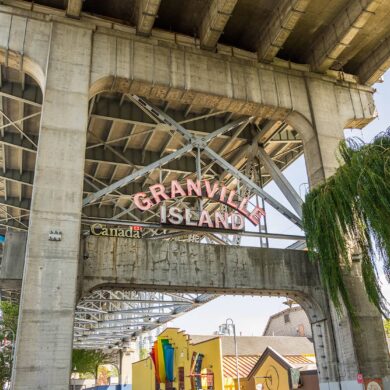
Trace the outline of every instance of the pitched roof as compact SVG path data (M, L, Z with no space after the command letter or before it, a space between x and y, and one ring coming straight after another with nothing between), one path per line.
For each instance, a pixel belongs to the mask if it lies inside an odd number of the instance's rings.
M239 372L240 378L246 378L249 374L257 362L260 356L239 356L238 362ZM237 378L236 364L236 360L235 356L223 356L223 376L226 378Z
M308 338L304 337L280 336L262 336L258 337L240 336L237 339L237 347L239 355L252 356L261 356L268 346L277 351L282 355L297 355L314 354L314 350L313 343ZM235 355L234 337L230 336L221 336L222 350L222 355L225 356L229 355L231 356Z
M211 340L220 337L219 335L189 335L189 339L191 344L196 344Z
M290 364L295 365L299 365L312 364L315 362L311 359L308 359L308 358L302 355L283 355L283 356Z
M250 376L255 374L266 357L270 355L277 359L285 368L295 368L301 371L316 371L316 365L313 360L301 355L281 355L271 347L267 347L262 356L239 356L238 361L238 365L240 378L247 378ZM237 378L236 364L236 360L235 356L223 356L223 374L225 378Z

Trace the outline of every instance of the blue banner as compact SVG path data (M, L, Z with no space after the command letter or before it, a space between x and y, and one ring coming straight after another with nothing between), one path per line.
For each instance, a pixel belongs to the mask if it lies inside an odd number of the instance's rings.
M165 363L166 377L169 382L173 382L174 380L174 349L170 344L166 344L163 346L164 350L164 357Z

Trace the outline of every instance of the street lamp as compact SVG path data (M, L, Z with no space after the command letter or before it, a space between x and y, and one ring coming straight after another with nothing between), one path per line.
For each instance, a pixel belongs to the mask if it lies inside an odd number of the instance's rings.
M235 348L235 352L236 368L237 382L238 386L238 390L241 390L240 383L239 367L238 354L238 353L235 324L231 318L228 318L224 324L220 326L220 329L223 333L227 332L230 336L230 327L233 331L234 340Z

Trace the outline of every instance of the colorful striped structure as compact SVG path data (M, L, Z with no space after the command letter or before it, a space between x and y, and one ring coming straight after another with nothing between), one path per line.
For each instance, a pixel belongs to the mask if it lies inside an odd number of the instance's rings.
M159 383L163 383L170 382L174 381L174 348L170 343L168 339L161 338L159 337L155 342L150 355L152 359L155 369L156 378Z

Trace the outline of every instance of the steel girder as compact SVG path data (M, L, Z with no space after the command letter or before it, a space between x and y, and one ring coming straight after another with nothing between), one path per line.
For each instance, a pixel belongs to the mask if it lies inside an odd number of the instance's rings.
M231 130L239 125L243 124L244 120L235 121L234 123L223 127L202 138L194 136L185 128L164 112L150 103L136 95L131 95L130 99L135 102L152 116L161 122L175 129L181 134L187 143L175 152L154 162L147 167L143 168L92 194L87 196L83 201L84 206L94 202L113 191L126 185L154 169L165 164L170 161L176 159L195 148L201 149L213 160L223 168L230 173L246 186L263 199L288 219L302 229L301 218L293 213L289 210L250 179L229 163L217 153L208 146L208 143L217 136ZM247 123L253 118L246 118Z
M90 128L90 142L87 146L86 163L114 167L125 177L123 169L131 169L130 175L165 157L170 161L160 175L161 180L167 180L168 175L172 173L183 179L188 174L218 176L225 168L224 164L231 153L230 165L234 168L245 153L256 125L246 126L250 118L245 118L228 123L233 117L228 113L221 117L222 112L193 112L189 106L183 116L180 111L163 111L136 96L123 96L116 108L103 97L95 108L91 103L90 118L110 126L107 136L102 136ZM3 167L0 181L4 194L2 198L0 226L17 229L27 229L30 192L33 184L34 162L37 149L39 129L38 125L42 99L39 87L25 82L25 75L20 75L20 82L4 80L0 83L0 163ZM75 325L75 346L90 348L116 347L129 337L137 337L142 333L157 329L171 319L216 297L212 295L151 293L113 290L94 292L79 302L76 312ZM272 125L268 122L258 135L260 144L270 145L270 150L278 150L276 157L283 159L283 153L290 153L291 149L282 150L285 145L296 143L297 155L302 152L301 141L292 137L279 136L271 139ZM143 134L152 134L163 123L170 136L159 151L146 151L132 148L130 140ZM115 183L115 170L108 179L85 172L85 192L89 195ZM119 213L128 214L135 223L138 219L127 207L118 202L129 197L117 190L104 197L104 203L109 204ZM171 232L149 227L145 237L167 239L182 236L184 232ZM169 152L177 149L177 141L183 140L181 147L188 147L187 156L181 158L180 163L185 169L176 166ZM213 149L218 151L218 159L207 164L201 161L200 154L216 140ZM216 234L199 234L192 236L194 240L211 240L219 244L232 244L229 240L224 241ZM115 123L142 128L119 136L112 133ZM242 165L237 171L227 171L230 180L240 179L236 173L243 169ZM8 163L10 156L17 156L18 165ZM193 156L198 158L190 165L182 165L182 160L193 161ZM135 181L134 189L141 185L141 181ZM100 203L92 207L101 208L105 207ZM124 146L120 143L122 139L127 142ZM144 145L151 142L150 136ZM20 192L15 194L15 186ZM231 135L225 134L232 129ZM289 238L302 239L298 236Z
M143 334L162 327L169 321L215 298L215 295L205 294L170 293L147 292L127 290L101 289L93 292L79 301L76 308L74 327L74 347L86 349L109 348L120 347L130 339L135 339Z

